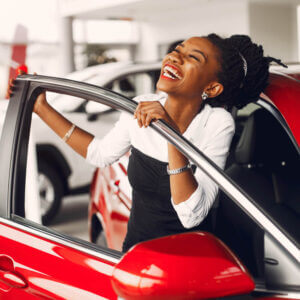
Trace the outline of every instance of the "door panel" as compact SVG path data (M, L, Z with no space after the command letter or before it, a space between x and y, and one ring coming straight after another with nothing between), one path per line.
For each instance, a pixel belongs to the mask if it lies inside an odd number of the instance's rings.
M9 270L23 279L27 286L23 288L13 288L4 283L0 275L0 299L34 299L35 296L47 299L106 299L118 299L112 288L110 279L113 269L115 263L104 260L57 243L13 227L0 222L0 259L2 256L2 262L0 266L4 272Z

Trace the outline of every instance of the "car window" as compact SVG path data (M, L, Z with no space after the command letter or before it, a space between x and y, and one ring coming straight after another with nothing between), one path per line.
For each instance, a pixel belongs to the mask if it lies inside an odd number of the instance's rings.
M85 101L85 99L80 98L67 95L62 95L52 92L47 92L47 98L49 102L54 108L60 112L69 112L76 111Z
M29 181L26 187L31 187L29 193L32 197L27 197L25 203L26 218L37 223L41 222L47 227L69 236L89 241L88 218L89 190L95 168L89 164L80 156L76 153L41 120L37 115L33 113L32 117L30 133L31 139L28 156L31 157L31 163L27 163L27 169L32 167L32 162L36 164L36 171L34 177L27 174L26 180ZM73 112L61 110L59 112L79 127L101 138L112 128L119 117L119 112L110 110L95 113L95 116L91 119L92 114L78 114L78 109ZM64 103L65 107L74 107L74 103L86 103L86 99L54 93L52 91L52 96L60 102ZM91 101L96 106L103 108L101 104ZM36 151L36 157L32 159L32 151ZM33 198L33 188L35 193ZM33 180L36 176L37 180Z
M236 179L240 185L256 199L260 205L267 209L274 218L280 224L300 243L299 231L293 230L295 224L291 220L299 218L300 212L300 203L298 199L300 193L299 176L300 169L298 152L292 141L286 131L276 118L267 110L257 104L251 103L237 113L236 122L237 129L230 151L230 155L227 162L227 173L232 174L232 178ZM263 193L255 187L258 182L262 189L266 188L266 193ZM249 184L249 176L253 176L253 183ZM245 176L244 182L241 176ZM287 215L284 217L285 211Z
M156 82L158 78L155 71L151 71L147 72L144 72L132 74L127 75L117 79L107 84L105 87L110 89L123 95L130 98L134 98L138 95L150 93L154 93L156 88Z
M257 206L263 208L285 231L299 246L300 240L300 218L299 193L300 195L299 174L300 169L298 152L286 131L274 116L264 108L256 104L252 104L237 113L236 122L237 130L232 143L225 172L245 191L251 196ZM216 231L219 236L242 260L256 278L264 278L274 284L274 278L282 275L274 275L274 270L268 273L271 264L270 253L274 260L274 248L270 251L271 243L266 241L265 232L222 191L219 196L219 205ZM293 278L285 284L294 284Z

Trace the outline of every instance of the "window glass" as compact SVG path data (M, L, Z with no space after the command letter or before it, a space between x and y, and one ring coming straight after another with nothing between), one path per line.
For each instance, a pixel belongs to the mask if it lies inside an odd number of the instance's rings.
M263 208L287 233L293 240L299 243L300 212L299 203L300 186L299 181L300 175L299 154L282 126L270 112L255 104L252 104L237 113L236 124L237 130L231 148L225 172L244 190L250 195L258 206ZM255 277L263 278L265 274L265 258L266 248L264 231L230 199L224 193L220 193L217 223L217 234L243 261Z
M25 213L27 219L38 223L42 223L48 227L72 237L80 238L89 242L88 217L89 191L95 168L89 164L78 154L74 151L39 118L36 114L32 113L26 179L25 206ZM83 109L77 109L73 111L74 103L79 103L86 104L87 100L80 98L51 92L51 97L59 102L64 104L64 110L59 112L69 120L81 128L91 133L100 138L104 136L112 128L119 117L120 112L114 110L102 109L102 105L93 101L89 102L94 104L93 111L87 112ZM97 109L98 105L101 109Z
M300 193L299 176L300 169L298 152L284 129L276 118L270 112L256 104L250 104L237 113L236 126L238 130L235 137L236 143L232 144L229 162L227 165L227 172L251 195L263 207L299 242L299 232L294 231L295 225L292 220L300 216L300 208L298 198ZM262 187L257 190L257 186Z
M52 92L47 92L47 99L50 104L58 111L61 112L71 112L76 110L85 103L85 100L81 98L67 95L62 95Z
M151 71L147 73L140 73L130 74L123 77L117 79L107 85L106 87L114 91L122 94L127 97L132 98L136 97L138 95L150 93L155 93L157 77L155 71Z

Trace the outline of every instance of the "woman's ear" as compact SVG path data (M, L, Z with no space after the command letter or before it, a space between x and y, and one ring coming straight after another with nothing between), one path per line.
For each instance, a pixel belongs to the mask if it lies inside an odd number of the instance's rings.
M205 90L205 91L207 94L209 98L214 98L221 94L223 92L224 88L222 84L218 82L213 82L209 84Z

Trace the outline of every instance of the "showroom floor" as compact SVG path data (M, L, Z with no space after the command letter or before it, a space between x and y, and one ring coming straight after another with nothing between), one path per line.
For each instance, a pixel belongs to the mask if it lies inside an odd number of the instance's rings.
M65 197L62 203L62 206L58 214L53 221L50 227L57 231L64 233L68 235L80 238L88 241L88 205L89 197L88 193L83 195L71 196Z

